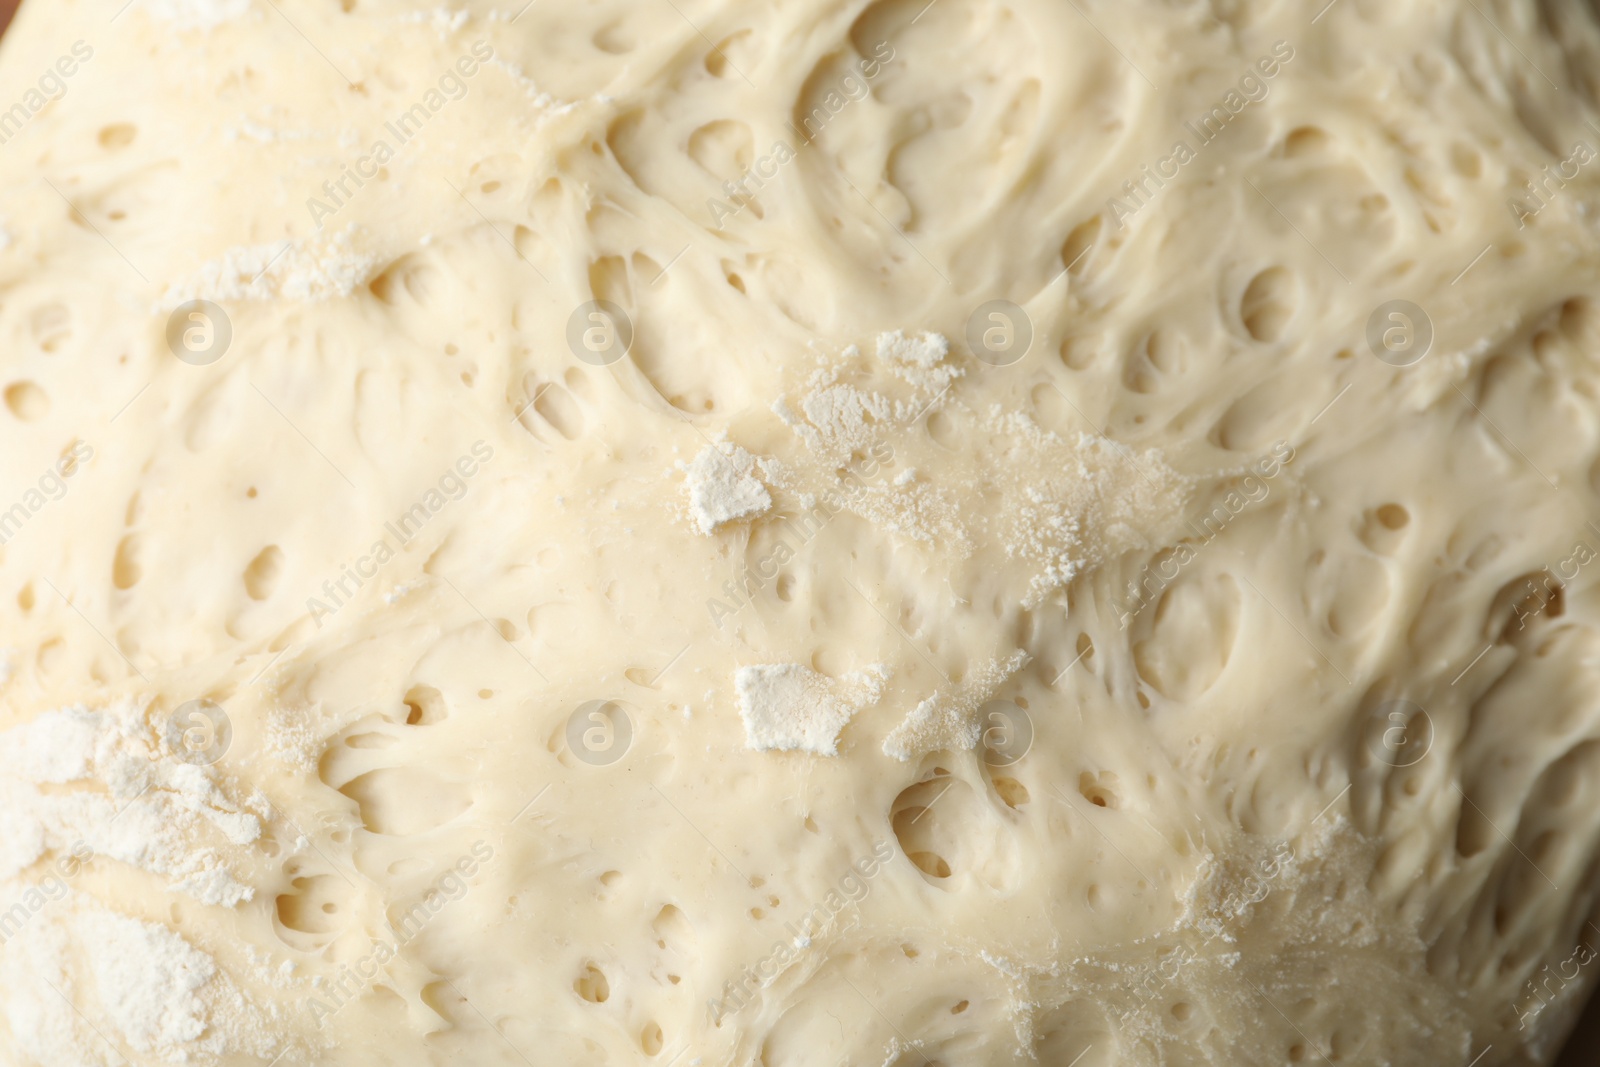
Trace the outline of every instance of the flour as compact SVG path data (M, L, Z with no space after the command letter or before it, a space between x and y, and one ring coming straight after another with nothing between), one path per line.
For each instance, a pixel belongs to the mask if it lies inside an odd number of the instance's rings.
M233 907L252 898L254 890L233 878L223 865L215 845L244 846L260 837L260 821L231 802L216 785L212 771L164 752L140 709L130 700L102 712L75 706L47 713L0 735L0 807L8 815L0 824L0 885L16 877L50 851L64 852L81 843L94 854L167 878L171 888L206 904ZM41 788L69 784L100 787L68 790Z
M882 333L877 340L877 356L888 364L895 375L923 390L943 390L965 373L961 368L942 364L949 351L948 340L938 333L925 332L909 336L899 330Z
M241 137L263 144L267 144L296 141L310 141L319 139L322 135L318 131L306 130L285 130L245 117L224 128L222 135L223 139L229 142L237 142Z
M850 508L878 528L927 545L941 545L959 557L969 556L973 548L970 533L961 515L958 499L948 488L923 481L911 480L906 483L895 482L888 486L853 487L844 493Z
M265 746L268 753L290 770L301 773L313 773L324 742L322 735L310 725L304 713L279 710L269 714L265 732Z
M940 333L894 330L877 335L874 360L849 345L834 358L820 353L796 400L781 396L770 408L822 464L813 481L798 480L796 490L803 497L810 489L838 491L848 509L882 532L965 558L989 546L1029 567L1026 589L1018 591L1022 607L1036 609L1089 568L1146 545L1147 536L1179 511L1191 487L1155 450L1136 452L1097 432L1053 432L1042 427L1031 412L993 402L980 413L967 411L952 385L963 372L949 362L950 344ZM915 455L924 417L945 406L951 446L964 454L947 457L936 471L904 467L888 480L839 479L831 468L848 467L853 457L886 448L891 458L903 445Z
M349 229L329 238L278 241L270 244L234 247L216 259L206 262L187 278L169 286L163 297L163 306L167 308L191 299L268 301L279 298L307 302L347 297L368 279L377 263L376 257L357 252L352 247L353 230Z
M165 748L142 706L126 699L102 711L78 706L46 712L0 736L0 943L0 1004L11 1043L43 1067L71 1067L104 1062L105 1041L165 1063L187 1063L235 1050L265 1054L272 1045L255 1009L210 958L167 927L105 910L76 888L85 866L134 868L165 880L167 889L209 906L232 908L253 899L255 889L238 881L223 864L222 850L252 844L261 834L260 821L226 797L210 768L187 762ZM42 882L34 867L53 855Z
M805 666L793 663L740 667L735 676L748 748L758 751L776 750L809 752L816 755L836 756L839 732L860 708L876 702L881 697L888 670L880 665L832 679Z
M842 384L834 384L811 392L801 401L803 413L826 444L846 449L865 448L874 438L874 425L888 423L892 415L892 405L882 396Z
M437 31L441 40L446 40L465 26L471 16L467 10L454 10L446 8L440 8L430 11L415 11L403 13L396 18L397 23L427 24Z
M1034 609L1082 571L1144 544L1138 530L1158 528L1163 515L1173 514L1190 493L1190 483L1153 450L1138 453L1102 435L1084 432L1066 437L1042 429L1024 412L991 410L984 423L986 431L1009 442L1004 463L993 466L990 484L1002 490L1005 502L986 523L990 537L1002 546L1007 558L1029 562L1034 568L1022 605ZM1007 467L1034 472L1022 478Z
M771 508L772 501L767 489L755 475L758 462L752 454L736 445L713 446L707 445L684 470L691 516L696 527L702 534L711 535L721 524L758 515Z
M823 355L821 365L809 375L797 413L785 397L779 397L770 408L816 454L839 464L852 452L866 449L886 431L914 420L929 410L964 371L944 363L949 350L947 339L936 333L907 334L897 330L882 334L877 338L876 358L896 377L915 388L908 394L885 378L884 383L900 396L867 389L841 380L847 370L870 373L858 347L850 344L832 361Z
M94 986L106 1019L112 1023L135 1052L155 1052L167 1060L201 1038L206 1028L206 1011L196 991L216 973L215 963L168 929L106 911L92 911L80 916L75 926L83 941L95 949L89 956ZM221 1050L217 1034L208 1042L201 1042L201 1050L215 1053Z
M0 1056L13 1049L41 1067L127 1066L124 1049L163 1064L206 1063L228 1052L270 1059L279 1043L269 1019L276 1012L257 1008L221 970L213 959L164 926L113 912L74 894L22 927L0 952Z
M1028 658L1024 652L1018 651L1003 659L992 659L974 672L960 685L940 690L918 704L885 740L882 747L885 754L902 761L907 761L922 753L942 748L971 749L976 747L981 736L981 724L977 713L982 704L993 697L1001 684L1024 665Z
M102 728L101 716L81 706L42 715L29 724L0 734L0 771L37 783L59 784L86 777L90 772L96 743Z

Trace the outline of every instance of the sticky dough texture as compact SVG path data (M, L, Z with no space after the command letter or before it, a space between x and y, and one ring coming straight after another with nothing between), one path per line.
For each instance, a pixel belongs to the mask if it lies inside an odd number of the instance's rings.
M431 1064L1111 1065L1548 1063L1593 973L1551 982L1594 929L1600 599L1574 545L1594 546L1600 332L1589 168L1520 226L1506 198L1594 138L1595 17L1580 4L1341 1L1324 13L1289 3L821 2L548 4L435 13L406 3L136 3L118 16L80 0L31 0L0 51L0 100L15 100L80 37L95 55L2 151L5 507L80 441L94 453L0 553L5 683L6 904L46 881L77 838L104 843L0 956L0 1057L9 1063ZM739 668L790 663L835 680L884 667L881 695L839 727L837 757L750 747L734 681ZM1220 136L1119 227L1107 203L1282 40L1294 55ZM318 230L306 206L480 40L495 57ZM690 509L689 468L707 447L757 456L770 508L704 530ZM1035 332L1029 355L1007 368L976 361L963 343L971 311L995 298L1023 306ZM226 307L233 344L212 366L176 362L163 337L170 309L194 296ZM1425 307L1436 335L1422 362L1396 370L1368 351L1367 317L1392 298ZM227 709L230 751L198 771L162 746L174 710L202 696ZM602 368L568 350L568 318L595 298L625 308L635 334L627 358ZM1026 707L1032 748L1005 767L976 749L991 699ZM822 107L821 132L741 202L722 189ZM1396 699L1426 710L1399 723L1427 752L1407 765L1381 744ZM860 100L828 99L885 42L893 52ZM89 721L65 759L30 761L32 741ZM184 851L116 849L124 817ZM365 576L351 600L319 612L347 566ZM906 341L928 331L951 341L937 359ZM1126 591L1175 569L1141 608ZM404 545L385 527L424 506Z

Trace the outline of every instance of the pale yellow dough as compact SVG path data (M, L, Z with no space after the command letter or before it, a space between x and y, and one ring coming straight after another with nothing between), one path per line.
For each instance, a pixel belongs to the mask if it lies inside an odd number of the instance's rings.
M0 599L0 1063L8 1065L654 1065L658 1067L1264 1067L1297 1064L1451 1067L1549 1064L1592 981L1600 767L1600 305L1596 227L1600 20L1578 0L1183 0L517 1L434 10L397 0L29 0L0 47ZM988 330L1029 342L1019 359L974 358Z

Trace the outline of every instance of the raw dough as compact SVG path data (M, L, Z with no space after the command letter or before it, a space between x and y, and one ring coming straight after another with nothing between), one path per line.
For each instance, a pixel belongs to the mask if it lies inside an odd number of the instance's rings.
M1594 976L1600 694L1600 325L1596 163L1600 21L1579 1L1249 0L476 1L450 10L382 0L29 0L0 50L0 337L0 596L0 1063L23 1065L638 1064L683 1067L1194 1067L1330 1063L1449 1067L1547 1064Z

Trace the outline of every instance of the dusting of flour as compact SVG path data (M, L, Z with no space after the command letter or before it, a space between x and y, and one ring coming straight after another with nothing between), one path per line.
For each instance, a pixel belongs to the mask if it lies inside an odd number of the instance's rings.
M193 299L270 301L278 298L306 302L347 297L368 278L377 264L377 258L356 251L352 244L353 231L347 230L325 239L285 240L270 244L235 247L198 268L192 275L169 286L163 299L167 307Z
M0 734L0 981L1 1030L34 1062L49 1067L120 1061L103 1059L106 1039L163 1063L201 1063L230 1051L269 1056L274 1043L259 1011L208 956L168 927L105 909L77 885L86 870L134 869L164 880L168 889L208 906L233 908L252 899L255 890L236 879L221 862L220 850L254 843L263 832L258 818L227 798L211 768L187 762L168 747L140 704L130 699L101 710L77 705L50 711Z
M964 682L947 690L941 689L918 704L885 740L882 747L885 754L905 762L919 754L941 748L974 749L981 736L981 725L977 714L981 705L994 696L1001 684L1025 664L1028 658L1024 652L1018 651L1003 659L991 660L978 669Z
M251 899L253 892L224 868L217 848L252 844L262 833L259 820L224 796L209 769L185 761L165 750L139 708L130 700L101 711L75 706L45 713L0 735L0 823L0 887L19 876L48 852L66 853L75 847L165 878L170 888L205 904L232 907Z
M908 336L899 329L879 335L876 346L878 358L888 365L896 376L922 390L943 390L964 373L961 369L943 361L949 352L949 341L939 333L923 332Z
M89 1064L127 1064L119 1053L106 1057L108 1042L164 1064L203 1064L232 1051L268 1060L278 1042L272 1035L271 1008L263 1015L220 970L214 960L168 928L107 910L74 893L19 929L0 954L0 1017L13 1044L40 1067L84 1067Z

